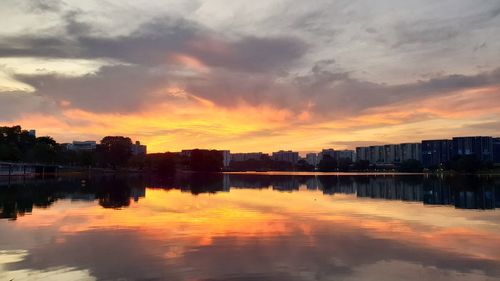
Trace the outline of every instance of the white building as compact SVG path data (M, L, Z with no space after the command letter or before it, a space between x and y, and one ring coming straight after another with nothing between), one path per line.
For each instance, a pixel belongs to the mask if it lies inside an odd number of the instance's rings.
M96 149L97 145L96 141L74 141L71 143L66 145L66 147L68 150L77 151L92 151Z

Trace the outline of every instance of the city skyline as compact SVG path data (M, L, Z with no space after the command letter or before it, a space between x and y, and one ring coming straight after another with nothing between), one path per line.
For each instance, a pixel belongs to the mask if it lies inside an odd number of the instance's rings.
M416 142L422 140L447 139L453 136L500 135L500 37L500 4L496 1L376 1L323 1L312 3L300 1L270 1L251 3L244 1L123 1L117 2L56 0L34 1L6 1L0 2L0 15L5 23L0 35L0 125L36 128L38 135L52 135L58 142L67 143L77 140L98 140L107 135L124 135L147 144L149 152L177 151L194 148L227 149L236 152L270 152L290 149L303 154L325 148L354 149L361 146Z

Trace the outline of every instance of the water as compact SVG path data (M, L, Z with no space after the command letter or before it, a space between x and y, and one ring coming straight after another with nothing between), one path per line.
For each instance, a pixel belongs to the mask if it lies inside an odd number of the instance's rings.
M143 177L105 177L32 180L0 181L0 280L222 280L226 281L279 280L500 280L500 211L500 177L439 177L416 175L334 175L316 176L308 174L246 175L204 175L161 180Z

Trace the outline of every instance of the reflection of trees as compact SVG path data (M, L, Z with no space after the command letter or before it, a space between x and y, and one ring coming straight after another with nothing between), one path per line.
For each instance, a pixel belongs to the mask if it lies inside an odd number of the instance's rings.
M97 199L100 205L106 208L120 208L129 206L131 197L137 200L145 195L145 186L142 180L126 177L103 177L101 178L93 178L84 182L80 179L72 178L67 178L62 181L52 180L35 181L16 183L0 187L0 218L5 218L14 219L27 213L31 213L34 207L39 208L46 208L50 206L59 199L64 199L90 201Z
M27 213L31 213L34 207L43 208L47 208L59 199L64 198L67 193L75 191L75 185L71 182L65 183L63 187L60 182L54 181L39 181L41 182L25 183L16 183L9 186L4 186L0 187L0 218L16 219L18 216L22 216Z
M159 177L147 178L141 177L107 176L91 178L82 183L81 179L69 178L62 180L50 180L14 183L7 186L0 186L0 218L14 219L27 213L31 213L34 208L47 208L60 199L80 200L91 201L98 200L99 205L105 208L124 208L129 206L132 198L136 201L145 196L145 186L166 189L176 189L194 194L209 193L228 191L232 188L271 189L281 191L297 191L301 185L310 190L320 190L325 194L354 194L358 197L392 200L422 202L428 205L451 205L457 208L474 209L491 209L500 207L500 177L474 176L375 176L371 175L363 176L315 176L297 175L293 176L277 175L225 175L214 173L200 173L196 174L184 174L174 178L163 178Z

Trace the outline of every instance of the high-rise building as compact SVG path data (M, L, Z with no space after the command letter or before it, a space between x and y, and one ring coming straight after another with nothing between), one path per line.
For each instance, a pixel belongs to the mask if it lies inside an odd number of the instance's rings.
M489 161L493 161L493 138L488 136L475 136L471 137L454 137L452 140L452 151L453 157L466 156L475 156L478 160Z
M142 155L142 156L147 154L147 146L140 143L140 141L136 141L134 145L133 143L131 149L133 155Z
M384 163L389 164L400 163L401 161L401 148L399 144L387 144L389 145L384 145Z
M370 146L369 149L370 149L369 156L369 160L371 164L384 163L385 163L385 157L384 146Z
M356 152L352 150L336 150L335 152L334 150L335 159L337 160L344 159L348 159L353 162L356 160Z
M368 147L356 147L356 160L359 161L369 161L369 153L370 151Z
M299 156L298 152L280 150L280 151L272 153L272 160L277 161L289 162L294 164L298 162L299 158Z
M334 159L336 158L335 151L336 150L329 148L331 149L323 149L318 155L318 160L317 158L318 164L327 154L330 158Z
M231 154L229 150L223 150L221 151L223 158L223 165L224 167L228 167L230 163L231 159Z
M494 138L492 139L493 157L493 162L496 163L500 163L500 138Z
M255 152L251 153L232 153L231 156L231 162L240 162L250 160L261 160L264 155L264 153L260 152Z
M314 166L316 166L318 163L318 155L315 153L307 153L306 156L306 162L311 165Z
M400 143L401 155L401 161L414 160L422 161L421 160L421 143L402 143L401 145Z
M452 150L452 140L443 139L441 140L423 140L421 146L421 153L422 165L427 168L432 167L437 167L446 163L451 160Z

